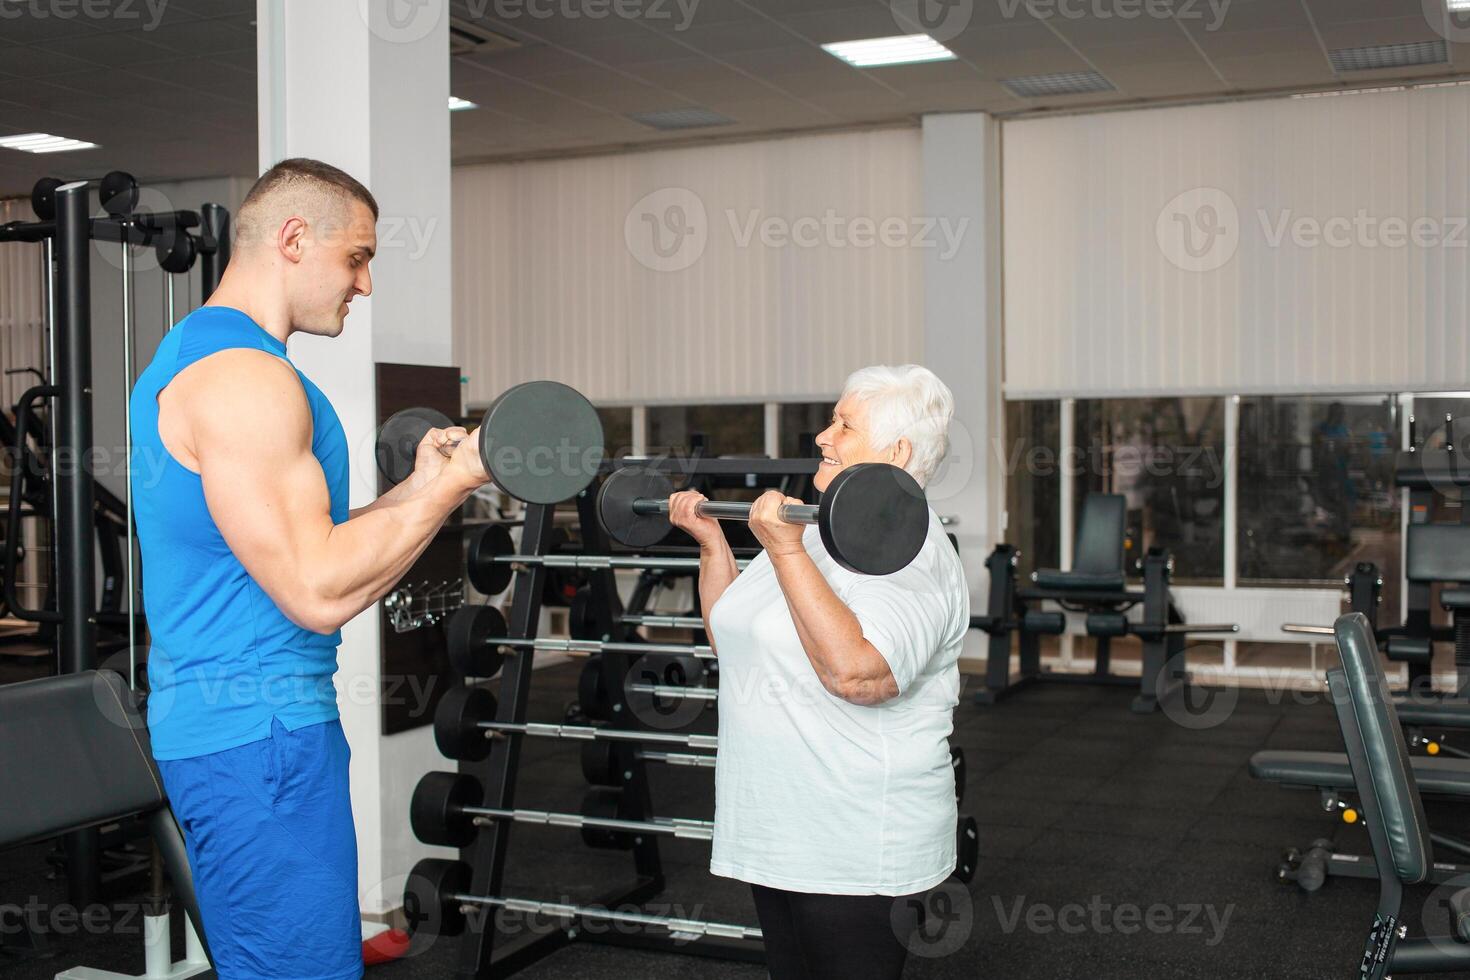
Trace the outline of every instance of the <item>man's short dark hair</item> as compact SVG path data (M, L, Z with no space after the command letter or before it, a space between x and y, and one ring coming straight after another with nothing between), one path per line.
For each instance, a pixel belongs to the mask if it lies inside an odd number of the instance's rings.
M342 195L356 200L366 206L371 212L375 222L379 216L378 204L372 194L359 181L340 169L318 160L307 158L291 158L280 161L268 170L259 178L245 197L240 210L244 211L254 202L260 200L279 188L287 187L295 182L305 182L309 184L326 185Z

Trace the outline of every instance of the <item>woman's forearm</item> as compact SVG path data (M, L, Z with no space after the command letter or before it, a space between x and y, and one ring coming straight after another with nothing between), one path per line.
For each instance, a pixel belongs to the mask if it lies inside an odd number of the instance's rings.
M864 636L860 621L847 605L838 597L805 550L771 558L805 653L824 688L839 698L860 705L878 704L897 696L899 692L888 663Z
M722 538L716 545L701 548L700 561L699 593L700 607L706 631L713 647L714 638L710 628L710 614L717 602L739 573L738 566L728 543Z

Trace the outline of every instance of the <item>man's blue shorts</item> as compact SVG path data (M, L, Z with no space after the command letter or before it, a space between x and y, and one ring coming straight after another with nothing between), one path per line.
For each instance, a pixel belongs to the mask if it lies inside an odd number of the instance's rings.
M220 980L343 980L362 976L362 937L357 892L357 852L348 785L349 750L339 721L311 725L292 732L275 720L270 737L206 756L158 763L170 801L184 833L206 937Z

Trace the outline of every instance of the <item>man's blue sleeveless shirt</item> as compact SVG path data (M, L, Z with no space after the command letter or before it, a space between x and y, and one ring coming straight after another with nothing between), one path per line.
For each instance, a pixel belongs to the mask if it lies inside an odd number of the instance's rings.
M148 717L154 756L160 760L194 758L269 737L273 718L292 730L338 718L334 684L340 633L318 634L294 624L255 582L229 548L208 510L200 476L171 457L159 436L157 396L181 370L219 351L239 348L260 349L289 362L285 345L239 310L205 306L188 315L166 334L131 395L133 448L130 462L135 516L141 551L144 607L150 632ZM347 521L349 485L348 449L341 423L326 396L298 370L310 407L313 426L312 449L325 475L333 524Z

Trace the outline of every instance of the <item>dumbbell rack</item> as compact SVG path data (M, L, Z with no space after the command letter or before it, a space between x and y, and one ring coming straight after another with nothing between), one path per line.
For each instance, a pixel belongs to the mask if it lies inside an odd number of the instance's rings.
M764 963L764 945L757 939L707 934L692 943L687 936L658 927L654 916L642 925L625 920L620 929L585 929L579 917L554 930L501 937L493 926L493 905L471 911L459 954L458 976L504 977L552 953L576 938L610 944ZM460 761L460 770L476 777L484 789L484 808L513 811L522 735L509 733L493 740L490 753L482 762ZM460 857L471 869L470 891L476 895L504 895L505 864L511 841L511 820L488 821ZM642 905L664 890L665 881L656 834L634 835L632 881L594 899L590 908L616 909ZM548 568L544 563L528 563L515 571L507 635L520 639L535 638ZM535 653L526 650L506 658L501 674L496 722L525 725ZM611 640L628 639L612 569L604 568L589 571L594 619ZM602 654L602 684L618 728L647 728L624 703L624 682L635 654L613 650ZM653 807L645 764L630 751L626 753L620 817L637 822L652 819ZM553 545L555 505L527 505L519 550L524 554L545 556ZM589 553L606 554L608 544L596 515L595 492L590 488L576 498L584 549Z

